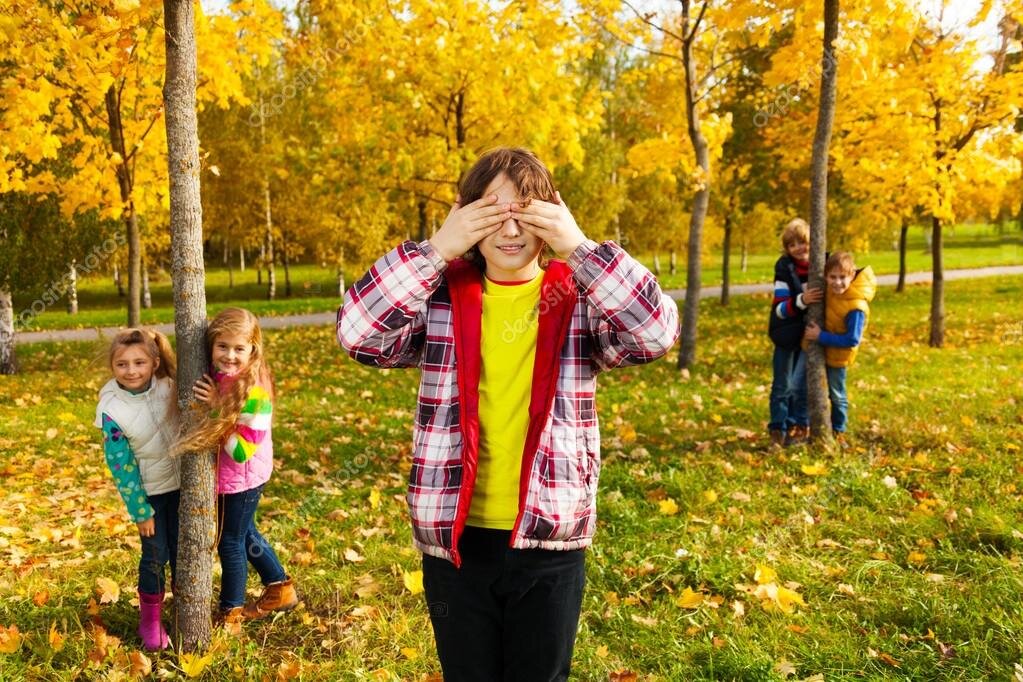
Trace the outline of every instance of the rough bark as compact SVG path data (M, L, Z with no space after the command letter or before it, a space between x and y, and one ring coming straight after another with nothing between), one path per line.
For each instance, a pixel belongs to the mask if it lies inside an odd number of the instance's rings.
M105 96L105 102L112 148L121 157L121 162L117 164L116 171L121 199L123 203L123 220L125 227L128 246L128 300L127 323L128 327L136 327L140 325L141 277L141 244L137 216L133 201L133 177L127 162L129 157L126 149L121 118L119 92L116 83L110 86Z
M118 295L122 297L125 296L125 291L123 285L120 268L116 261L113 267L113 275L114 283L118 291Z
M286 232L282 229L281 234L282 238L281 243L281 259L284 270L285 282L285 297L290 298L292 294L292 289L290 277L289 263L286 236Z
M168 149L172 269L178 361L178 403L182 417L182 428L189 429L196 417L191 408L191 386L207 369L205 346L206 315L197 123L195 103L196 73L196 51L192 0L164 0L167 60L164 96ZM182 454L180 520L175 600L176 634L180 651L205 650L211 639L212 559L215 537L214 453L207 452Z
M834 45L838 34L839 0L824 0L824 31L821 85L818 116L813 144L810 213L811 237L809 287L824 287L824 269L827 244L827 210L829 149L834 116L837 80L837 58L834 52ZM808 405L812 439L829 441L832 437L827 393L824 350L818 343L810 346L807 358ZM825 305L821 302L808 306L808 318L823 327Z
M67 311L69 315L77 315L78 309L77 280L78 281L76 260L72 259L69 265L67 299Z
M728 305L730 298L730 254L732 230L732 219L730 214L725 216L722 265L722 282L720 303L724 306Z
M906 255L909 225L908 220L903 219L900 230L899 247L899 273L897 285L895 291L901 293L905 290L906 268Z
M709 204L710 178L710 165L708 144L702 133L697 108L697 82L693 52L693 44L699 29L698 21L691 27L690 0L682 0L682 51L685 87L684 92L688 134L697 163L704 173L700 187L694 196L690 220L687 253L687 285L681 325L681 344L677 364L680 369L690 368L696 360L697 331L702 270L701 261L702 232Z
M17 367L14 342L15 329L14 324L14 315L12 294L8 284L4 283L0 287L0 375L8 375L16 373Z

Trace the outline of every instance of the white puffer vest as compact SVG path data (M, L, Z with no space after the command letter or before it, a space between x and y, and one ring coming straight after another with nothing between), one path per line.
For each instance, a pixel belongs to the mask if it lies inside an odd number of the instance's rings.
M180 486L179 460L168 453L178 433L177 414L171 407L175 391L174 383L168 378L154 378L149 389L136 395L122 388L112 378L100 391L96 414L95 426L102 428L102 414L107 414L121 429L127 438L138 463L141 480L146 493L151 496L178 490Z

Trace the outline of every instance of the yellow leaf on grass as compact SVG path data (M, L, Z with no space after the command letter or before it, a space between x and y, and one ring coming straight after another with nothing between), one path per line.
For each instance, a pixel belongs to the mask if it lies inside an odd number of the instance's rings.
M150 659L145 654L140 651L131 651L128 655L132 675L139 678L148 677L152 671Z
M907 563L919 565L924 563L927 559L926 554L916 551L911 551L907 556Z
M178 666L185 675L190 678L200 677L213 660L213 654L209 653L203 656L197 653L185 652L180 652L178 658Z
M771 568L765 565L757 564L754 577L758 584L763 584L776 582L777 578L776 572Z
M671 497L663 500L659 501L659 510L662 515L673 515L678 514L679 508L676 502Z
M66 636L57 631L55 622L52 622L48 635L48 642L50 647L53 651L58 652L62 650L65 642Z
M379 508L381 500L381 495L378 489L373 489L370 493L369 497L369 501L371 508L375 509Z
M773 583L759 585L754 593L754 595L762 600L761 605L767 610L777 609L787 614L793 613L796 605L805 606L805 603L801 596L793 590Z
M423 582L423 572L420 570L409 572L403 572L403 581L405 588L409 590L413 595L422 593L424 591Z
M827 468L822 462L816 462L811 465L802 465L800 468L803 473L810 476L820 476L827 473Z
M414 660L418 659L419 655L418 650L410 647L405 647L400 649L401 654L408 660Z
M702 496L705 502L709 503L713 503L717 501L718 497L716 491L712 490L707 490L702 493Z
M606 658L609 654L609 648L605 645L601 645L596 649L595 653L598 658Z
M118 585L115 581L104 577L96 578L96 588L95 590L101 604L115 603L119 600L120 589Z
M77 419L75 415L69 412L63 412L57 415L58 420L65 422L69 422L67 423L73 422Z
M5 653L15 653L21 646L22 640L22 636L17 626L13 625L9 627L0 626L0 652Z
M690 587L686 587L684 590L675 601L676 605L682 608L698 608L703 602L704 598L703 594L693 591Z
M50 596L48 590L45 589L35 593L33 597L33 603L38 607L45 605L48 601Z
M278 682L284 682L299 677L301 673L301 659L295 659L282 661L278 666L277 675Z

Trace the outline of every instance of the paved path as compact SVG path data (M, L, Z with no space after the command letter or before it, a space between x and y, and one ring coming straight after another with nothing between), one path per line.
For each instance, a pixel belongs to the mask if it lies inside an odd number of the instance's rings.
M16 333L15 343L28 343L62 341L95 341L102 336L108 338L117 331L118 327L107 327L71 330L57 330ZM276 329L297 326L334 325L337 312L326 312L297 315L260 317L260 323L263 329ZM945 280L953 280L979 278L1003 275L1023 275L1023 265L966 269L945 271ZM729 290L732 295L771 293L774 287L771 283L732 285ZM906 284L929 283L931 279L931 272L907 273ZM701 288L700 298L715 298L720 296L721 290L720 285ZM897 273L878 276L879 285L894 286L898 279ZM685 299L686 289L674 289L665 292L677 300ZM173 334L173 324L167 323L151 327L169 335Z

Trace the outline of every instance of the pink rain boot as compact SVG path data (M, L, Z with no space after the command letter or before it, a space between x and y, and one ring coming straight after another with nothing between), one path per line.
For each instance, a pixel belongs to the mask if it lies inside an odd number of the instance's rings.
M139 592L140 612L139 634L142 640L144 648L151 651L167 648L169 644L169 639L162 623L161 618L162 603L164 598L164 593L150 594Z

